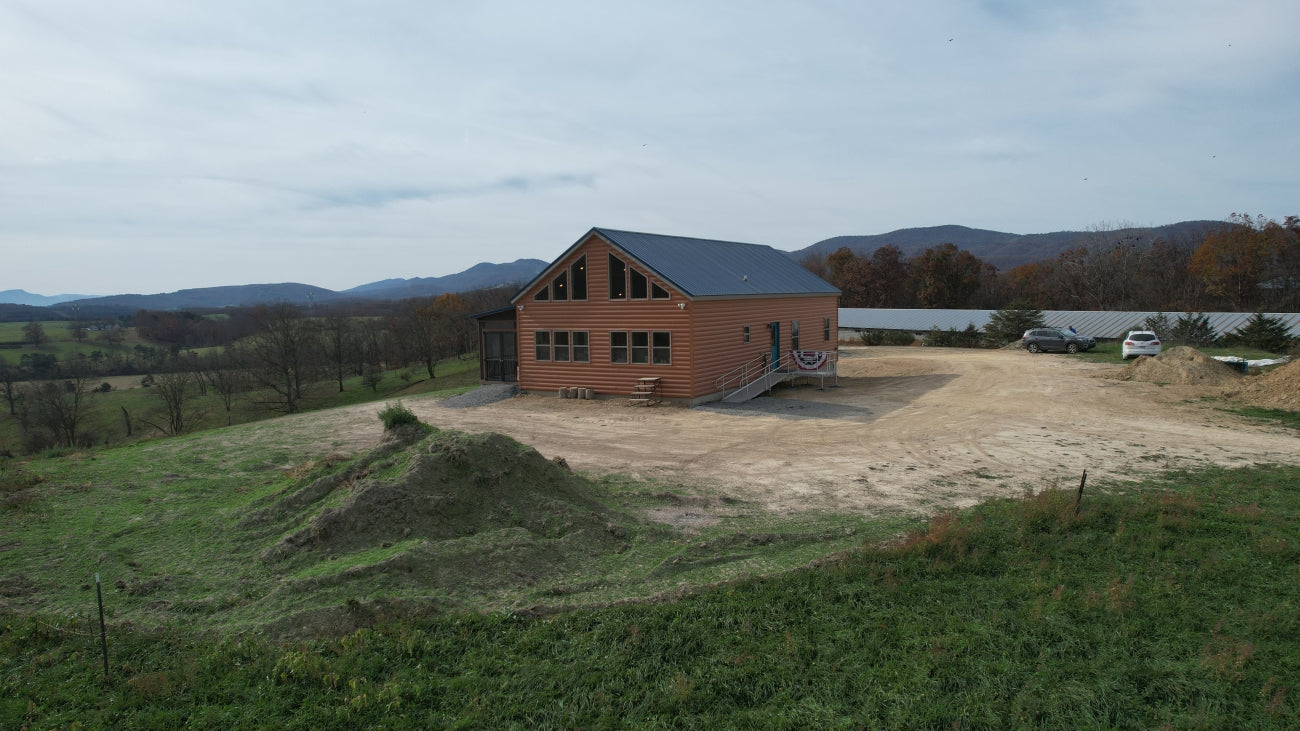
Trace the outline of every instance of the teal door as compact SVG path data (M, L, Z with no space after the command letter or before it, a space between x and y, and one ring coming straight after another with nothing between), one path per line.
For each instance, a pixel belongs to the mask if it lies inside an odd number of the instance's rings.
M780 325L779 321L769 322L769 328L771 339L771 351L770 356L771 368L775 370L779 366L780 360Z

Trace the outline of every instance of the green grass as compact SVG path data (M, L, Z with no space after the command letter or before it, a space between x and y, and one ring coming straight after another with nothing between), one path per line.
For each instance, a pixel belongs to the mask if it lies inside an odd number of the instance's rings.
M1295 429L1300 430L1300 412L1278 409L1273 409L1258 407L1248 406L1228 409L1227 411L1261 421L1274 423Z
M1122 343L1118 341L1112 342L1099 342L1093 349L1073 356L1095 362L1116 362L1123 363L1122 354ZM1218 356L1238 356L1249 360L1258 359L1269 359L1279 357L1262 349L1244 347L1216 347L1196 348L1201 352L1211 357ZM1172 346L1167 344L1165 349Z
M610 513L596 525L619 524L623 533L619 550L606 550L519 532L517 523L468 515L468 535L419 543L420 536L383 535L384 525L363 528L373 540L303 552L281 565L268 564L261 556L285 536L311 528L316 515L338 509L354 489L344 471L358 471L371 481L392 481L398 494L408 489L400 482L424 450L350 457L331 454L333 446L294 431L310 419L249 425L26 462L11 461L4 467L8 489L0 492L0 531L8 546L0 578L18 581L25 606L42 614L84 616L87 578L99 572L111 586L114 618L148 626L169 626L201 617L208 630L244 630L283 621L303 611L329 608L376 596L491 611L534 605L588 605L656 595L751 574L782 571L904 528L908 521L808 513L782 518L743 504L684 494L680 489L613 476L595 482L563 471L522 446L534 462L519 462L507 452L489 453L451 481L410 487L456 497L443 510L470 505L502 475L511 474L519 486L481 504L482 516L501 514L505 501L515 502L514 514L557 524L576 521L551 498L566 490ZM251 516L316 483L328 486L312 510L296 509L250 524ZM696 530L672 528L637 517L658 508L718 516ZM366 573L400 553L404 562L443 567L429 576L397 572ZM475 454L474 439L444 432L432 437L450 455ZM523 560L534 550L551 557L538 564ZM572 561L557 575L545 561ZM321 575L331 579L306 586L294 582ZM692 507L695 499L713 500L712 507ZM496 570L516 579L483 578ZM453 493L459 484L472 487L469 492ZM517 547L513 554L493 542ZM394 524L411 524L408 514Z
M102 681L94 625L85 620L8 610L0 625L0 724L9 727L123 726L170 729L178 726L607 728L623 727L1116 728L1293 728L1300 724L1300 471L1292 467L1172 474L1119 492L1089 491L1076 518L1073 491L1050 492L937 516L921 529L883 545L874 540L811 568L705 588L670 601L629 603L550 614L508 612L403 614L397 604L355 602L347 608L364 627L338 639L275 644L251 635L203 635L204 617L183 628L146 630L113 620L110 676ZM92 593L82 591L81 603L93 608Z

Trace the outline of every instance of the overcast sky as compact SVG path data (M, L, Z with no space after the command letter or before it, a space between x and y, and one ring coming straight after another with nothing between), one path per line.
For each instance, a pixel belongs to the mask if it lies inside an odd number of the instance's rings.
M391 2L0 0L0 287L44 294L158 293L193 287L295 281L339 290L386 278L441 276L484 262L554 258L593 226L761 243L792 251L828 237L953 223L1022 234L1123 223L1154 225L1247 212L1277 218L1300 212L1300 1L1274 0L788 2Z

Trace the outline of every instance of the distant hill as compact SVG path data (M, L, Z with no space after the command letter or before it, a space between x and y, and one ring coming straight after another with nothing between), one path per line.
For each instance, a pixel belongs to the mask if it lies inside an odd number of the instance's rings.
M439 277L403 279L387 279L346 290L338 294L354 298L377 299L399 299L442 294L448 292L460 292L509 284L528 282L547 266L548 262L537 259L520 259L508 264L480 263L461 273Z
M1162 226L1119 229L1102 233L1086 231L1067 231L1023 235L951 225L905 229L877 235L839 236L823 240L791 254L798 260L813 252L823 257L845 246L856 254L868 256L878 248L891 244L898 247L906 258L922 253L925 249L945 243L951 243L1004 271L1026 263L1056 258L1062 252L1096 240L1100 237L1146 243L1161 239L1169 241L1200 240L1210 231L1224 226L1223 221L1201 221L1181 222Z
M527 282L545 268L548 263L537 259L521 259L507 264L480 263L460 273L440 277L382 280L340 292L302 283L252 284L189 289L159 294L124 294L63 300L42 305L0 303L0 322L30 319L72 318L75 305L77 316L88 318L114 317L142 310L212 309L280 302L296 304L323 303L345 300L392 300L419 297ZM16 290L10 290L38 299L43 297Z
M49 296L33 294L21 289L0 290L0 304L16 304L43 307L54 305L69 301L84 299L93 296L82 294L65 294Z

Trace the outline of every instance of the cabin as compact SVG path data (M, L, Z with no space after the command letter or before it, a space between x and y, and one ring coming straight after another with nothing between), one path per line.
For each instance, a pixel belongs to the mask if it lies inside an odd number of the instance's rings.
M736 396L741 401L797 374L826 373L837 355L839 290L800 266L787 253L761 245L593 228L517 293L508 307L476 315L480 340L480 374L483 382L516 381L521 391L631 398L643 404L666 400L695 404Z

